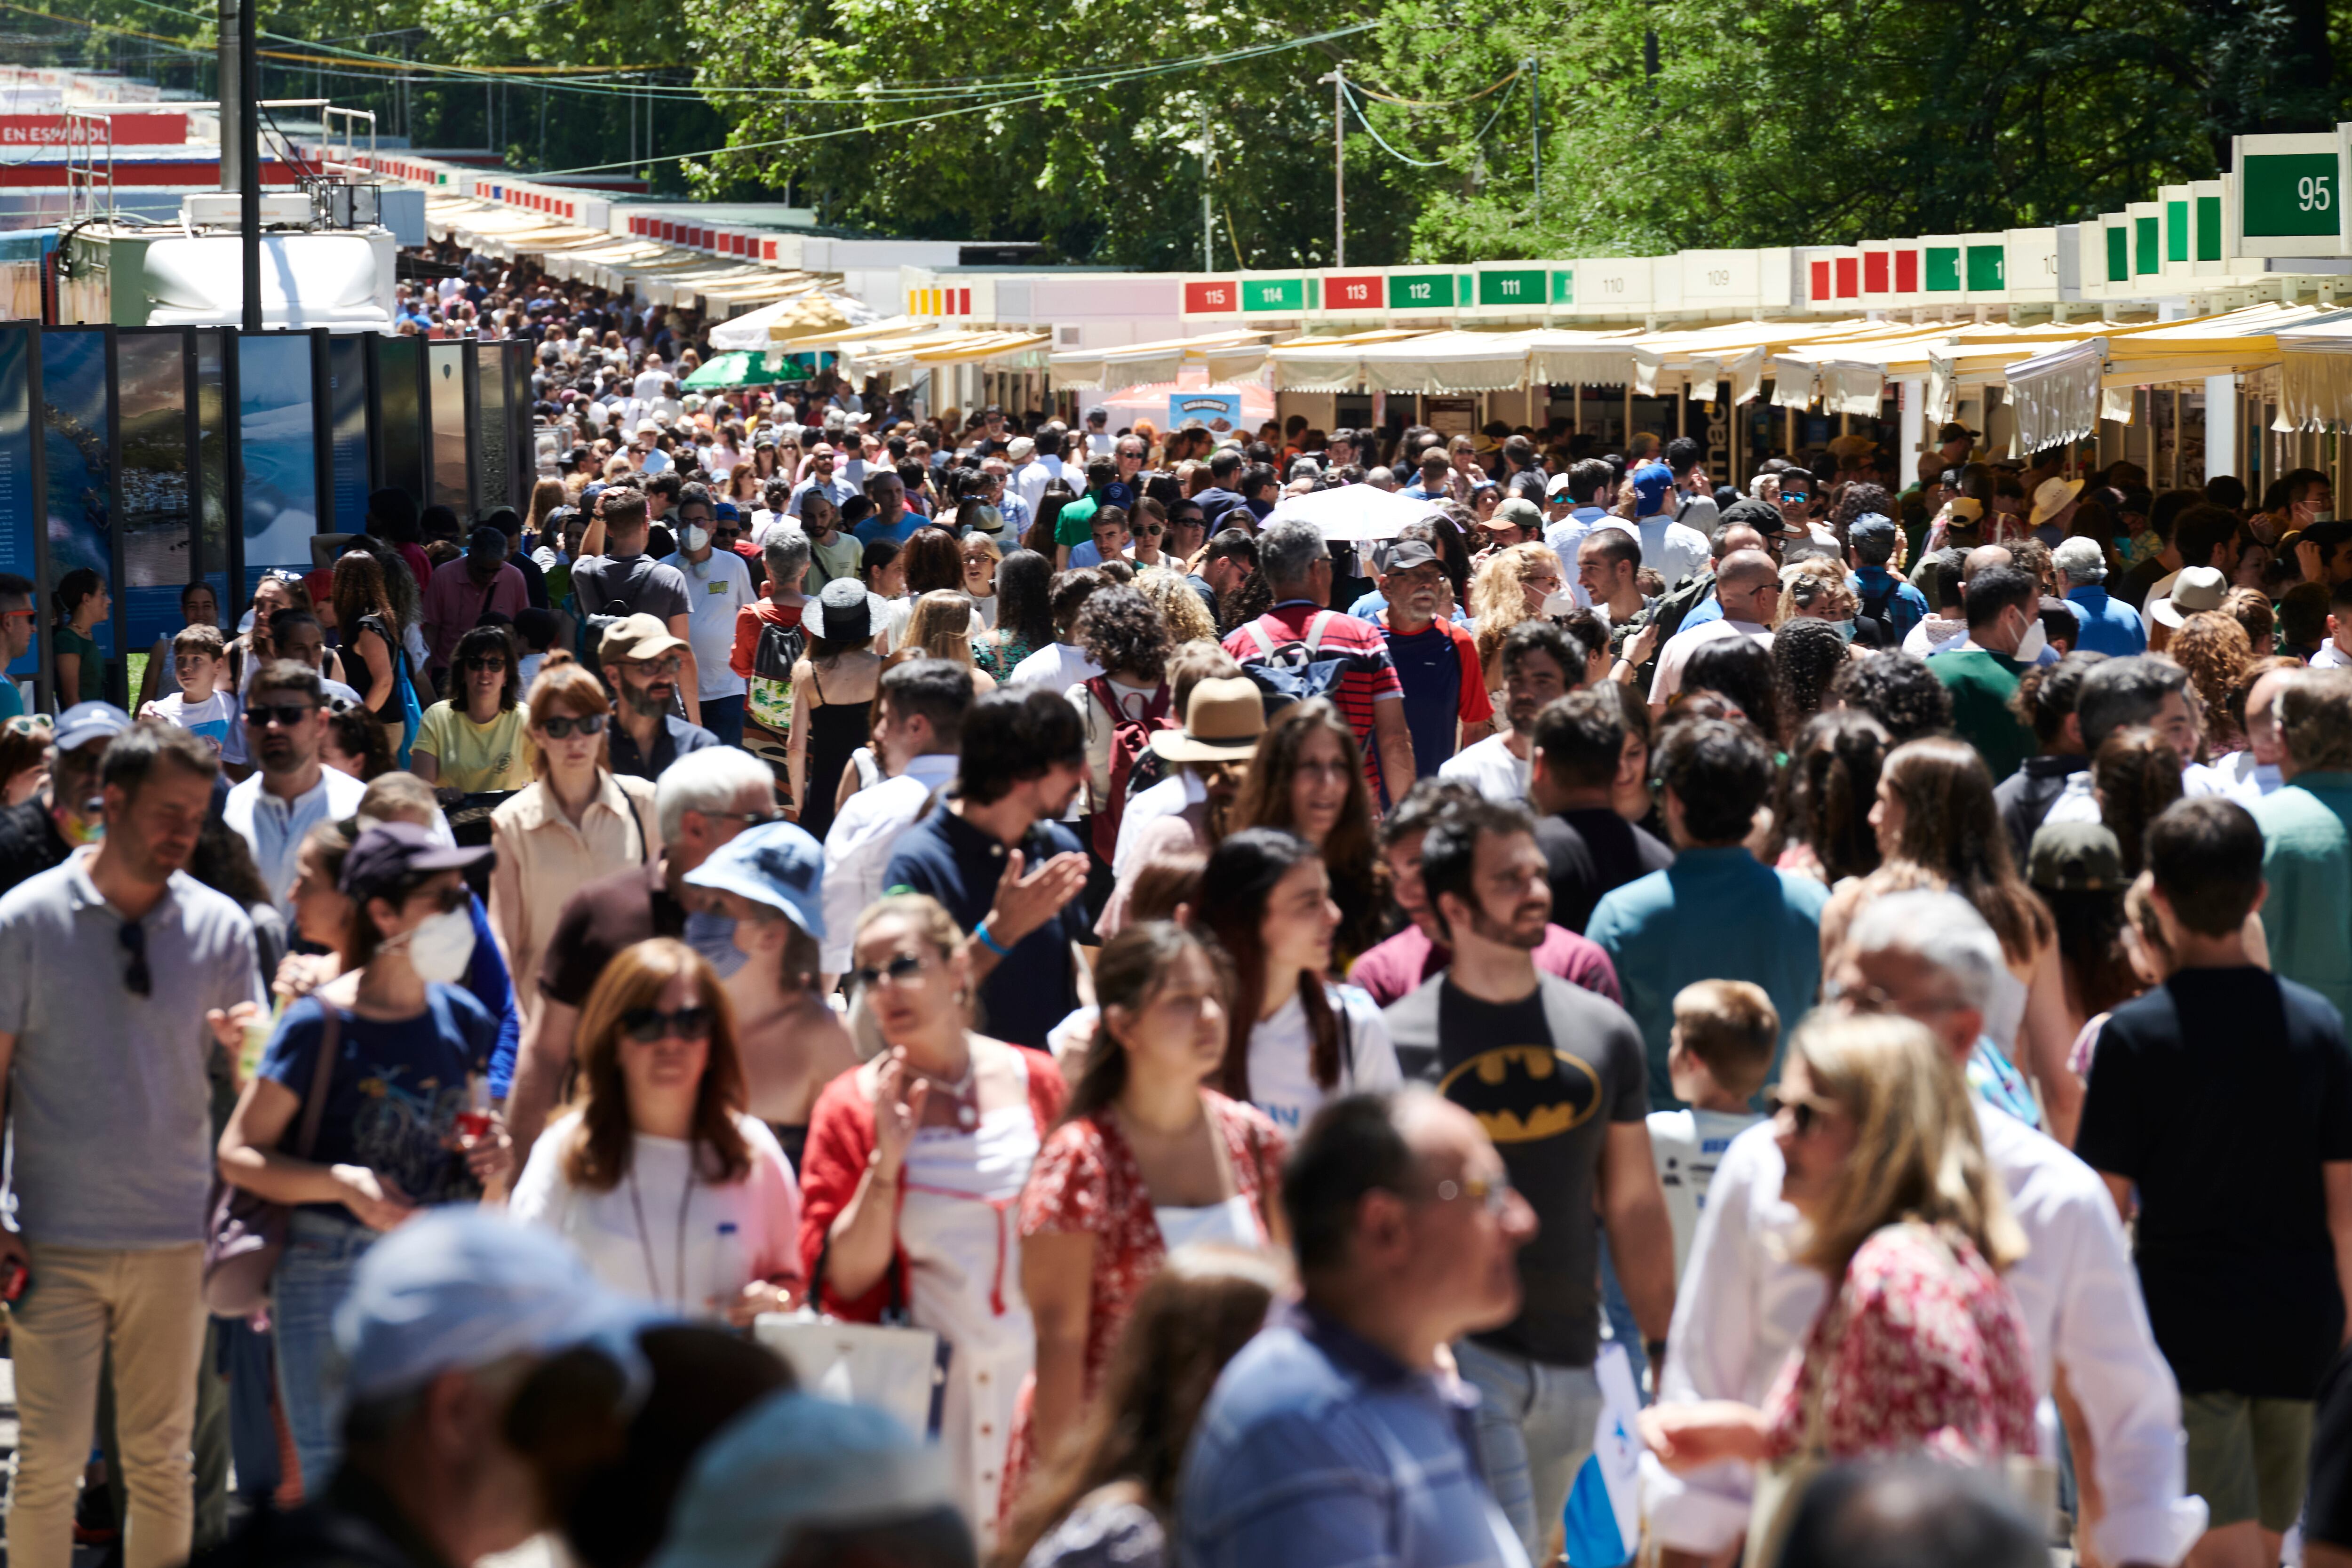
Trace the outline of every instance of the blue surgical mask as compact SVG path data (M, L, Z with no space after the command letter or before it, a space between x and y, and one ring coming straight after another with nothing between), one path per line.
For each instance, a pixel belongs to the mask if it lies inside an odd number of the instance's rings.
M1856 623L1854 619L1850 618L1828 623L1838 632L1843 642L1851 643L1855 634Z
M688 915L683 936L688 944L711 965L721 980L730 977L748 962L748 956L735 942L736 920L723 914L708 911L696 911Z

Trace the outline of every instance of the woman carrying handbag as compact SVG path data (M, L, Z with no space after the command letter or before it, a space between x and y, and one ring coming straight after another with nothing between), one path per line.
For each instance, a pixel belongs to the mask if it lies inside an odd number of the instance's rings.
M1641 1436L1664 1465L1679 1473L1728 1458L1761 1465L1745 1562L1770 1564L1811 1477L1829 1461L1912 1455L1965 1466L2004 1467L2022 1493L2037 1489L2036 1449L2032 1360L2022 1314L2000 1274L2025 1251L2025 1240L1986 1157L1961 1069L1918 1024L1890 1016L1814 1017L1792 1037L1777 1094L1776 1137L1787 1167L1780 1192L1803 1220L1799 1259L1829 1278L1833 1290L1759 1409L1730 1400L1651 1407L1639 1415Z
M270 1288L279 1387L305 1485L315 1493L335 1468L341 1413L329 1324L360 1258L377 1237L432 1204L474 1200L509 1159L503 1131L488 1120L487 1071L499 1025L462 985L475 939L461 869L489 851L445 847L415 825L397 823L367 828L346 853L339 884L352 901L345 973L286 1009L219 1142L219 1172L229 1184L292 1210ZM306 1100L310 1103L295 1149L284 1147Z

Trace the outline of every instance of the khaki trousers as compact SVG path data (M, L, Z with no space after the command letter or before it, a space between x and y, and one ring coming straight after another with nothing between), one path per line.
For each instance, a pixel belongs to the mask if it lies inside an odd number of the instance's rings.
M14 1310L11 1338L20 1426L8 1530L9 1568L70 1568L72 1523L80 1477L91 1449L102 1359L111 1352L128 1518L123 1568L167 1568L189 1556L193 1522L191 1453L198 1365L206 1321L201 1300L201 1244L141 1250L89 1249L34 1243L31 1247L31 1285Z

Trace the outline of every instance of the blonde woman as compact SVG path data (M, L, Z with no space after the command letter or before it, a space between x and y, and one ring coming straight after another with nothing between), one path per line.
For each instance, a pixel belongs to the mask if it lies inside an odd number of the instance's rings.
M996 540L984 533L973 531L966 533L959 542L962 563L962 591L988 630L992 631L996 626L998 604L995 574L1003 553Z
M549 655L524 701L533 782L501 803L491 816L492 844L497 852L490 881L489 923L517 983L518 1004L527 1020L539 1005L541 962L564 904L590 881L630 867L652 864L662 849L652 781L613 773L606 748L613 708L601 680L561 651Z
M1782 591L1770 623L1774 630L1792 620L1805 618L1824 620L1841 627L1848 641L1850 652L1859 653L1853 643L1861 600L1847 583L1844 566L1825 558L1811 556L1781 568Z
M1541 616L1546 597L1564 591L1565 582L1557 552L1539 542L1528 542L1496 551L1479 563L1470 587L1471 609L1476 622L1476 647L1488 691L1498 694L1504 687L1499 653L1506 635L1514 625Z
M1204 641L1214 645L1219 639L1214 619L1197 591L1179 570L1139 570L1132 585L1160 613L1171 647L1192 641Z
M971 645L972 605L968 596L958 590L933 590L915 601L900 647L883 662L885 670L908 658L925 657L943 658L963 665L971 673L976 697L996 689L996 679L975 665Z
M563 479L550 478L538 480L533 487L525 526L527 541L536 544L544 530L550 514L568 503L568 493Z
M1791 1039L1777 1098L1774 1132L1787 1168L1780 1192L1803 1220L1798 1260L1832 1281L1832 1293L1759 1409L1729 1400L1652 1407L1638 1418L1649 1448L1676 1472L1731 1458L1757 1464L1916 1455L1976 1466L2036 1451L2032 1362L2021 1308L2000 1276L2027 1249L1984 1152L1972 1102L1958 1065L1918 1023L1891 1016L1813 1016Z

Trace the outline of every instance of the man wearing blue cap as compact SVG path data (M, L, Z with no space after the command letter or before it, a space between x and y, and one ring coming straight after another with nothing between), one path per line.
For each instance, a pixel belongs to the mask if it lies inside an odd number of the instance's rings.
M102 813L97 804L99 765L108 742L132 724L130 714L110 703L94 700L71 707L55 722L48 750L47 775L35 795L18 805L0 809L0 893L64 861L75 847L95 841L102 830Z
M331 1478L314 1478L304 1507L288 1515L258 1510L226 1545L196 1560L206 1567L445 1568L515 1548L554 1522L551 1502L600 1447L599 1428L618 1447L631 1395L642 1392L647 1374L636 1334L652 1321L650 1311L605 1289L558 1237L477 1209L436 1209L385 1236L364 1257L335 1319L335 1338L347 1361L344 1462Z
M1643 463L1633 470L1632 479L1635 495L1635 518L1633 527L1643 541L1643 564L1658 572L1667 592L1705 565L1709 558L1708 539L1699 530L1675 521L1669 509L1675 487L1672 471L1663 461Z

